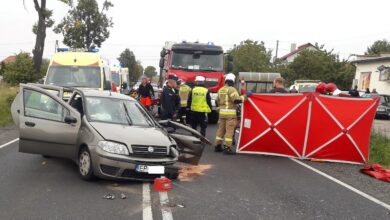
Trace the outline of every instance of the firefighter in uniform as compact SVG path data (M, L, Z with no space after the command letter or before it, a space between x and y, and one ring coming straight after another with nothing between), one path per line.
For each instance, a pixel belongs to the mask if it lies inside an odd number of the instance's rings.
M216 101L218 105L219 109L219 125L216 136L215 143L215 152L222 152L222 151L226 154L234 154L233 150L231 149L233 141L233 137L237 122L237 117L236 112L237 104L242 103L246 98L252 96L252 91L247 91L246 95L240 96L236 89L234 88L235 74L230 73L225 76L225 86L218 90L218 95ZM223 141L225 141L224 149L222 147Z
M180 109L178 115L179 118L181 123L185 124L190 122L189 117L188 111L187 110L188 98L191 91L191 87L189 86L187 82L182 82L179 89L180 105Z
M191 109L191 127L195 130L196 130L199 123L201 129L200 132L204 137L206 134L207 122L207 118L206 114L211 112L212 107L211 100L210 92L208 90L204 85L205 77L201 76L197 76L195 79L196 85L192 90L188 98L188 105Z

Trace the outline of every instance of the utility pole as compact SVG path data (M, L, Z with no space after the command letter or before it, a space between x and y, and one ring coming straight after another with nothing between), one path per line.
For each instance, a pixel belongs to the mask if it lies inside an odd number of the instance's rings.
M277 40L276 45L276 52L275 54L274 65L278 57L278 52L279 40Z

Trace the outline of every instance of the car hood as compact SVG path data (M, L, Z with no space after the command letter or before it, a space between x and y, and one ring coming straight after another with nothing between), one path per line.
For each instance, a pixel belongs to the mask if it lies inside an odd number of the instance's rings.
M172 143L167 135L160 128L152 127L129 126L125 125L114 124L95 122L90 122L91 125L102 135L104 139L124 143L128 146L133 145L142 145L163 146L167 146L172 145Z

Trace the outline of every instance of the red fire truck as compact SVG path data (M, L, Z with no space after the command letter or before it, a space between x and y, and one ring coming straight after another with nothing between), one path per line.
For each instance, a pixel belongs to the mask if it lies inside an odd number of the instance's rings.
M161 57L159 65L160 67L160 84L161 88L166 79L170 74L174 74L182 80L186 82L193 82L196 76L204 76L206 79L205 85L211 93L213 107L212 112L208 115L209 123L217 123L218 119L218 112L216 111L215 100L219 89L224 86L224 53L223 48L210 42L206 44L195 42L196 43L191 43L183 41L182 43L166 42L160 55ZM232 57L228 56L227 72L231 72L233 66L232 61Z

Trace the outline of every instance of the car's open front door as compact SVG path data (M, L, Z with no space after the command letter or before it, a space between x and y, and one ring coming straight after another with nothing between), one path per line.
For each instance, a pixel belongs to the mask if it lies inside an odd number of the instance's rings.
M63 99L64 91L64 87L61 87L53 85L36 84L34 83L29 83L26 85L30 85L38 87L46 90L46 91L50 92L60 98Z
M179 123L172 121L161 121L159 122L162 126L174 128L176 131L169 134L176 142L178 146L178 150L180 154L178 160L181 162L196 165L198 164L201 157L204 149L206 145L211 145L212 143L195 130Z
M12 107L13 115L18 115L18 124L20 136L19 151L22 152L69 158L73 157L76 146L78 134L81 122L79 113L66 103L62 99L59 95L50 90L45 90L48 88L40 88L40 86L29 84L20 84L20 91L18 97Z

